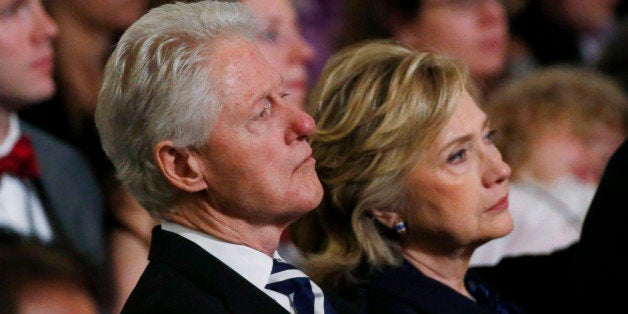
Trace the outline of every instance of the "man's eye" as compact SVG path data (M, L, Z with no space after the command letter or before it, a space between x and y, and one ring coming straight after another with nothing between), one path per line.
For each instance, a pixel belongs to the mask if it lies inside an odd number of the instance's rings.
M494 130L489 130L485 136L485 140L489 143L494 143L495 138L497 134L497 130L493 129Z
M15 16L21 9L26 9L27 7L27 2L23 1L14 1L9 7L1 9L0 12L0 17L6 18Z
M264 107L260 113L259 112L258 118L263 118L271 113L272 105L269 101Z
M265 30L258 34L258 38L262 41L269 42L275 42L278 38L279 36L279 32L274 30Z

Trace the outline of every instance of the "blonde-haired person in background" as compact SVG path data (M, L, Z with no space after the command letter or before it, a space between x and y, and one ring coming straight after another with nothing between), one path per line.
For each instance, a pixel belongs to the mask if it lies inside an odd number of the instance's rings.
M330 59L313 91L307 109L317 122L317 129L311 139L317 170L325 192L322 202L316 210L290 226L294 242L302 251L306 259L305 268L312 278L326 287L330 287L356 302L363 313L519 313L522 309L499 298L495 292L467 271L472 253L480 245L509 233L514 226L508 208L508 184L510 170L492 141L494 132L487 117L474 101L466 68L449 58L422 52L390 42L370 42L344 49Z
M472 265L494 265L503 257L530 254L545 254L567 247L579 239L582 224L605 167L610 157L626 137L626 119L628 112L628 99L618 84L608 77L595 71L576 67L555 66L536 70L521 78L512 80L498 89L490 96L485 109L499 132L495 142L502 152L505 160L512 168L512 176L510 188L510 208L515 224L513 232L476 250L472 259Z

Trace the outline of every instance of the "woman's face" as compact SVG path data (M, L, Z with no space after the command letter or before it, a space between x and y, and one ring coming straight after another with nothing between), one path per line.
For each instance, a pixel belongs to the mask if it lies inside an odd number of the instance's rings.
M400 24L393 28L394 36L402 42L418 49L427 49L442 53L460 59L467 64L473 77L482 80L494 77L501 74L505 64L507 33L507 21L505 8L501 1L495 0L425 0L414 21Z
M3 106L12 105L18 105L40 101L52 95L55 89L55 85L52 77L53 63L53 56L52 41L58 32L57 26L47 14L43 8L40 0L27 0L23 1L9 0L0 0L0 102ZM18 108L7 108L11 110Z
M607 162L625 138L620 128L612 128L600 122L592 125L589 133L585 135L580 135L575 131L577 122L567 119L563 121L548 121L529 130L530 137L528 141L530 155L515 174L516 179L532 179L544 185L550 185L563 178L572 177L592 186L598 185Z
M508 209L508 182L511 172L510 167L502 160L501 155L492 140L494 133L489 127L486 115L478 107L466 91L460 98L454 114L434 142L422 155L408 179L408 209L406 213L408 224L408 233L402 244L405 250L424 250L430 247L447 247L447 251L461 249L474 249L484 242L507 235L513 228L513 221Z
M283 79L283 84L285 91L289 96L285 99L302 107L305 97L308 84L306 64L313 59L314 55L313 47L305 41L300 32L295 10L289 0L245 0L241 2L249 8L262 24L258 37L258 46L264 56L274 68L278 70Z

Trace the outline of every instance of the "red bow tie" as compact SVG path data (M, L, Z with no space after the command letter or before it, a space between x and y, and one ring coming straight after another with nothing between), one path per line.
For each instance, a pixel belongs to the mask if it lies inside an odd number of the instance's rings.
M13 148L9 154L0 158L0 174L7 172L22 178L35 178L39 177L40 173L33 148L30 139L23 135L15 144Z

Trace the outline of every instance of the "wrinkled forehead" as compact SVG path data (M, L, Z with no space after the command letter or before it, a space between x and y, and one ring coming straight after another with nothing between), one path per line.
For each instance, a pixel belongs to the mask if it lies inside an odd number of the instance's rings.
M214 48L213 58L210 59L209 63L211 74L216 83L219 95L225 100L240 101L253 97L262 97L258 95L270 92L273 88L277 88L281 83L281 79L279 73L268 62L261 53L255 43L249 39L241 37L227 37L218 39L212 50Z

